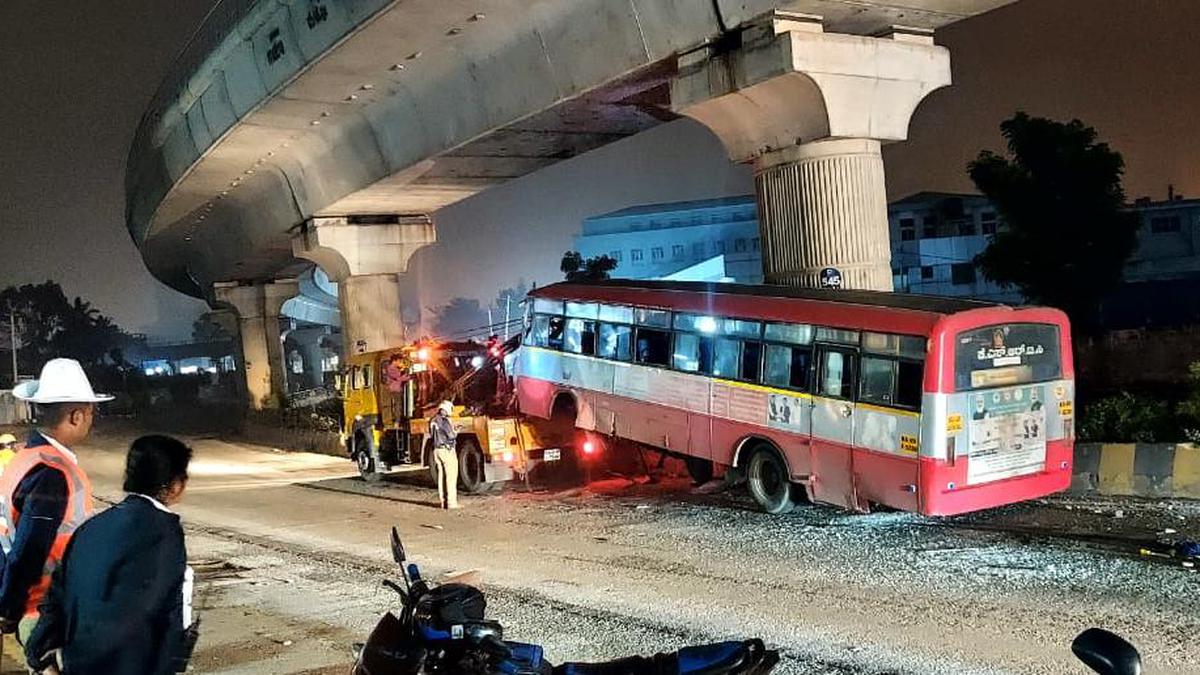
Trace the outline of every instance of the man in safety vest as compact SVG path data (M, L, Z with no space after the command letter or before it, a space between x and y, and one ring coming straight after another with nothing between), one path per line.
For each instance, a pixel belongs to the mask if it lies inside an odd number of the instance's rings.
M12 394L36 405L37 426L26 446L13 457L0 477L0 601L0 629L5 633L16 633L22 644L36 625L39 605L50 584L51 576L60 561L72 534L93 513L91 483L70 448L84 441L91 430L97 403L112 400L112 396L96 395L80 364L71 359L53 359L45 364L39 380L20 384Z

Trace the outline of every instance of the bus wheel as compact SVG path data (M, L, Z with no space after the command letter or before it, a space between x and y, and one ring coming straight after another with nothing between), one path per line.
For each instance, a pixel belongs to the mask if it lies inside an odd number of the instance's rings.
M464 491L470 494L482 494L496 489L500 484L496 483L488 483L485 474L485 459L482 451L477 441L471 436L459 438L458 447L460 485Z
M747 473L748 489L755 500L767 513L779 515L789 513L796 507L792 495L792 487L788 477L788 472L785 462L775 450L765 447L755 451L750 460Z
M361 437L357 437L354 444L355 452L355 461L361 477L368 482L377 482L383 477L379 471L375 460L371 453L369 445Z
M709 482L713 479L714 473L714 466L712 461L690 456L684 458L687 471L695 485L699 486Z

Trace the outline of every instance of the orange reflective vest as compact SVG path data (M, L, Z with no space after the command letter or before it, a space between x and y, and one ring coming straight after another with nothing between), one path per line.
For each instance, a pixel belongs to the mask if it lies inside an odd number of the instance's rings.
M62 472L67 480L67 508L44 566L42 575L37 584L30 588L24 616L38 616L38 607L49 588L52 574L60 563L73 533L93 512L92 488L89 479L76 462L51 444L21 449L9 463L0 477L0 546L6 555L11 551L21 515L14 504L14 497L21 480L36 466L43 464Z

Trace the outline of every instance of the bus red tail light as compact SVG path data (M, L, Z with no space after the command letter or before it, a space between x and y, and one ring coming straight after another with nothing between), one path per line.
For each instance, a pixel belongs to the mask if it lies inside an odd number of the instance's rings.
M595 453L596 449L596 445L590 440L584 442L582 447L584 454L590 455Z

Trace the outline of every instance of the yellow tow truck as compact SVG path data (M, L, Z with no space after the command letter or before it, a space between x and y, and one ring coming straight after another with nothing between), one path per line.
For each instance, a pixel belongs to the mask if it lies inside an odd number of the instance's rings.
M344 421L342 436L349 457L354 460L364 480L376 481L392 470L415 466L427 467L436 480L428 423L440 402L448 399L456 405L451 420L458 430L459 484L466 493L482 493L496 489L511 480L529 480L533 473L575 474L578 468L574 446L578 441L574 427L558 425L542 420L528 420L516 414L511 388L504 366L504 355L517 346L518 337L507 343L444 342L422 341L411 345L351 356L342 378Z

